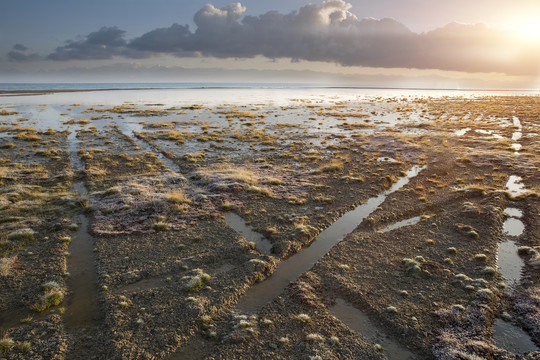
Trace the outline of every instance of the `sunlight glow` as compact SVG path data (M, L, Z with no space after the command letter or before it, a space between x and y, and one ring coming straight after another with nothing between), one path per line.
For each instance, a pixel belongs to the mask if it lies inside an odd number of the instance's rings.
M536 22L533 22L521 24L517 26L517 29L520 36L527 40L536 42L540 42L540 21Z

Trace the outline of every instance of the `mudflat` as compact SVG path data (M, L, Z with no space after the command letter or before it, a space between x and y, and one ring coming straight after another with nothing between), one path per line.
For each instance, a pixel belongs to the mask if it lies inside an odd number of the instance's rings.
M0 98L0 355L9 359L473 359L531 359L540 358L540 223L540 96L477 94L443 96L427 94L362 95L362 90L319 94L314 89L289 96L268 94L251 97L242 92L237 101L215 100L193 102L193 94L145 91L118 92L102 103L82 92Z

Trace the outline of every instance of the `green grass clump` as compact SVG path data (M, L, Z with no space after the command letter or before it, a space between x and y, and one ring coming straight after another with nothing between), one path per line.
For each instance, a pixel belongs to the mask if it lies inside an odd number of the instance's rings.
M28 352L31 348L31 343L27 341L19 343L16 346L16 348L19 352L24 353Z
M8 337L6 333L0 340L0 352L5 352L7 351L14 346L14 342L12 338Z
M159 221L153 224L153 229L157 231L161 231L166 230L169 228L169 224L165 222Z
M53 281L43 284L42 287L44 293L32 307L33 311L42 312L51 307L60 305L64 299L64 292L58 283Z
M182 277L186 282L183 289L189 292L194 292L199 290L204 285L210 281L211 276L206 273L200 269L194 269L194 275L190 276Z
M487 255L479 253L479 254L474 255L474 259L478 261L486 261L487 259Z
M28 228L23 228L14 231L8 234L8 240L12 241L21 240L33 240L35 235L35 233L32 229Z

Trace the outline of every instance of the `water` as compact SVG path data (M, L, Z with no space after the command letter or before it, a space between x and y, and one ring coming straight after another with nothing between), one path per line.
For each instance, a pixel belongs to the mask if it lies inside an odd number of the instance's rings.
M135 143L142 149L147 152L152 152L158 154L158 159L162 161L170 170L177 173L181 173L181 169L174 161L163 155L163 153L145 141L135 136L134 132L142 127L132 119L126 118L128 119L116 119L115 122L122 133L134 140Z
M408 171L406 175L393 184L391 188L377 196L369 199L366 203L358 206L353 210L346 213L320 234L311 245L311 246L280 263L273 274L267 280L251 287L239 301L237 307L242 312L251 312L255 311L273 299L280 294L290 281L292 281L299 277L302 273L308 270L321 258L330 251L330 249L356 228L359 224L382 204L388 195L396 191L408 183L410 179L418 175L425 167L415 166Z
M499 244L497 259L497 266L498 270L504 279L506 284L511 285L518 283L521 278L522 271L524 266L523 260L519 256L517 252L518 247L513 240L507 240Z
M241 234L247 241L256 243L256 248L262 253L267 255L271 254L272 243L261 234L255 231L250 227L246 226L244 219L238 215L232 212L226 212L224 215L225 222L232 228L237 232Z
M72 241L69 248L71 255L68 259L67 264L68 269L71 275L67 282L70 293L68 297L65 315L65 323L68 328L83 328L92 325L98 325L98 321L100 317L97 298L98 288L98 284L95 261L93 254L94 240L88 232L88 219L84 215L79 215L75 219L79 227L77 231L72 237Z
M519 218L523 217L520 209L514 208L506 208L503 212L509 216L505 221L503 225L503 231L507 238L499 244L497 255L497 267L503 278L506 283L511 286L519 283L524 265L525 265L522 259L518 254L518 247L515 241L515 238L521 236L526 228L523 223Z
M528 191L527 190L522 182L521 183L522 179L520 176L514 175L510 175L506 185L506 190L512 197L516 197L524 194Z
M453 133L458 136L462 136L466 134L467 132L471 130L471 128L463 128L465 129L457 130Z
M386 232L394 230L405 226L414 225L418 223L421 219L420 215L412 218L397 222L386 227L380 230L383 232Z
M513 126L517 129L516 130L512 135L512 140L514 141L518 141L522 136L522 126L520 121L518 117L514 116L512 118L513 122ZM515 150L515 154L518 154L522 147L522 145L516 142L511 145L511 147Z
M504 210L504 214L511 217L520 218L523 216L522 210L517 208L505 208Z
M371 342L380 344L383 348L383 352L389 360L410 360L415 359L415 356L409 351L398 343L385 336L383 332L371 321L367 315L342 299L338 298L337 297L335 305L328 308L329 312L350 328Z
M73 172L79 172L85 169L85 165L81 158L79 157L78 152L80 144L79 139L75 136L77 135L76 131L72 130L68 136L68 152L71 166ZM78 185L80 191L84 188L84 183ZM87 190L82 190L85 192Z
M513 236L520 236L523 232L525 227L522 221L518 219L514 218L509 218L504 222L503 227L503 231L506 235Z
M521 354L540 350L532 341L528 334L520 328L502 320L497 318L494 324L494 340L496 345L509 351L514 353Z

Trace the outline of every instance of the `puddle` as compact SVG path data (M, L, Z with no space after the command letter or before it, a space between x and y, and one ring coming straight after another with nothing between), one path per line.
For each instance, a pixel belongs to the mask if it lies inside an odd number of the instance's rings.
M522 182L521 183L522 179L520 176L514 175L510 175L509 179L506 184L506 191L513 197L519 196L524 194L528 191L527 190Z
M518 117L514 116L512 117L513 125L513 126L518 128L520 131L522 128L522 126L520 121Z
M392 185L392 187L379 195L370 199L365 203L358 206L353 210L346 213L321 233L309 247L296 254L280 263L273 274L266 280L251 287L239 301L237 307L242 312L251 312L257 310L280 294L290 281L293 281L303 273L308 270L321 258L330 251L331 248L338 243L356 228L359 224L382 204L388 195L396 191L408 183L410 179L414 177L426 167L414 166L408 171L406 175Z
M15 309L11 308L0 312L0 333L5 330L17 327L23 325L22 320L28 317L31 317L33 321L39 320L49 315L54 309L47 310L41 313L37 313L33 311L31 311L29 307L19 307Z
M457 136L462 136L466 134L467 132L471 130L471 128L467 128L463 129L454 131L454 134Z
M71 255L68 259L67 264L68 269L71 275L67 282L70 293L67 299L65 317L65 323L68 328L78 328L87 327L91 325L98 325L98 321L100 316L97 302L98 284L96 271L95 260L93 255L94 239L88 232L88 219L84 215L79 215L74 219L79 226L77 232L72 235L72 241L69 247Z
M513 240L507 240L500 243L498 248L497 261L497 266L498 270L504 279L504 282L511 287L511 286L520 282L522 270L524 266L524 263L517 251L518 247Z
M539 351L540 350L532 341L528 334L520 328L510 323L497 318L494 324L494 341L497 346L516 354L523 354L528 352Z
M514 132L512 135L512 139L513 141L517 141L522 138L522 133L520 132Z
M391 231L405 226L414 225L421 221L421 216L418 216L397 222L386 227L380 230L380 231L385 232Z
M415 356L409 351L398 343L393 341L389 338L373 324L367 315L342 299L338 298L336 300L336 304L328 309L330 313L350 328L371 342L380 344L383 348L383 352L389 360L404 360L415 359Z
M506 219L503 225L503 230L506 235L511 236L521 236L524 231L525 227L522 221L518 219L514 218L510 218Z
M247 241L255 243L258 250L262 253L267 255L271 254L272 243L261 234L255 231L250 227L246 225L244 219L235 213L231 212L225 212L224 215L225 222L233 229L237 232L241 234Z
M518 247L513 238L522 235L525 229L523 222L519 218L523 215L520 209L514 208L505 208L504 213L510 217L506 219L503 225L503 230L507 238L499 244L497 256L497 267L503 278L506 284L511 286L519 283L524 265L522 258L518 254Z
M393 163L401 163L395 159L388 157L380 157L376 159L378 162Z
M483 135L490 135L492 138L497 139L503 139L504 137L498 134L494 134L492 130L476 129L475 132Z
M517 131L513 132L512 136L512 140L514 141L518 141L522 136L522 126L520 121L518 117L514 116L512 118L513 122L513 126L517 128ZM518 154L522 147L522 145L518 143L514 143L510 146L515 150L515 154Z
M521 218L523 215L522 210L517 208L505 208L504 210L504 214L505 214L508 216L515 218Z

